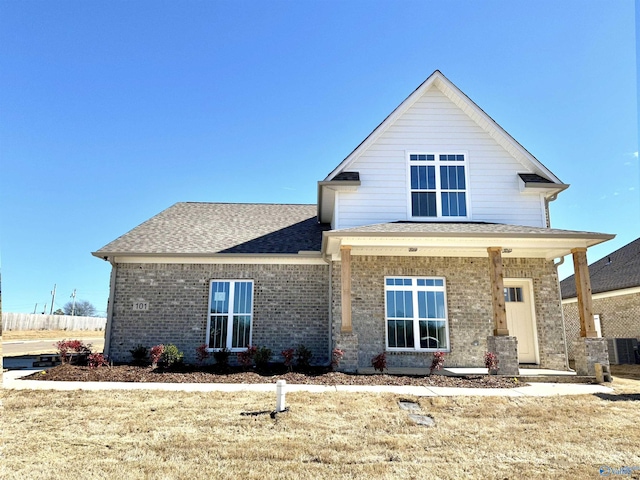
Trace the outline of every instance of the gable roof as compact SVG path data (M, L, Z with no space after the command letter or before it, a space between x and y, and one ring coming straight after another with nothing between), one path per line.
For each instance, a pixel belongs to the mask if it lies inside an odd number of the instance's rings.
M591 288L593 294L629 288L640 286L640 237L610 254L589 265L589 270L591 282ZM572 275L561 281L562 298L572 298L577 296L575 281L575 276Z
M118 255L209 255L222 253L241 254L296 254L301 251L320 251L323 231L329 229L328 225L318 224L315 205L271 204L196 203L187 202L173 205L92 254L101 258Z
M469 98L438 70L436 70L388 116L326 177L325 181L333 180L337 175L349 168L352 163L372 144L403 114L433 86L437 88L462 110L500 145L521 163L531 168L538 176L555 184L565 185L559 179Z

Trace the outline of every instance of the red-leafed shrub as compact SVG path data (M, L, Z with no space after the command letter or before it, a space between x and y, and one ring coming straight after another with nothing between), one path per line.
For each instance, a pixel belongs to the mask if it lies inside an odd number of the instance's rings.
M80 364L86 362L87 358L91 353L91 344L85 345L81 340L62 340L55 343L58 353L61 359L62 363L75 363Z
M165 348L163 344L158 344L160 345L153 346L150 350L149 355L153 368L157 367L157 365L161 358Z
M484 356L485 365L486 367L489 371L489 373L496 372L498 369L499 361L496 353L492 352L486 352Z
M373 367L376 371L385 372L383 371L387 369L387 363L386 354L387 353L383 352L373 358L371 362L371 363Z
M237 355L239 363L246 368L251 367L253 364L255 355L257 351L257 347L253 346L249 346L246 350L238 353Z
M102 353L94 353L88 356L88 364L90 369L95 369L99 367L106 366L110 365L109 364L107 360Z
M432 363L430 367L430 376L436 370L440 370L444 363L445 352L434 352L433 355Z
M338 368L341 361L344 355L344 351L340 349L336 348L332 351L331 369L335 371Z
M208 346L205 344L200 344L196 349L196 359L198 363L198 364L202 364L211 356L208 350Z
M289 369L287 370L292 371L293 366L293 362L295 353L295 349L292 348L281 351L281 355L283 356L284 360L284 365Z

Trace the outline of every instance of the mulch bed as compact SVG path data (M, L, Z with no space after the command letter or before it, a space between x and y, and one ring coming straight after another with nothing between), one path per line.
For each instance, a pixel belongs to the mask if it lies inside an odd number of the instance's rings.
M65 381L133 382L168 383L210 383L255 384L275 383L279 380L284 380L288 383L332 386L337 385L362 385L425 386L481 388L510 388L524 385L508 377L482 375L457 377L434 374L430 376L415 376L380 374L368 375L347 374L319 369L312 370L307 373L280 371L276 368L269 372L260 373L231 368L224 372L217 371L212 367L195 368L183 367L179 369L166 370L144 366L122 365L92 369L88 367L64 364L47 370L46 374L36 373L22 378L30 380Z

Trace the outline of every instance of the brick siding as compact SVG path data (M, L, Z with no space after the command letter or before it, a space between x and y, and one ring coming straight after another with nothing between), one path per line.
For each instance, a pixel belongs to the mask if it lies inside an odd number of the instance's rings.
M602 336L608 338L640 338L640 293L631 294L603 298L593 299L593 313L600 315ZM569 351L569 358L574 360L574 341L580 336L580 325L577 302L563 304Z
M371 367L371 358L385 350L384 276L445 276L451 352L445 356L445 366L483 367L488 335L493 335L492 302L487 258L398 257L352 256L352 314L353 332L358 342L358 367ZM566 369L564 337L556 271L552 262L541 259L508 259L503 259L504 278L530 278L533 282L540 364L542 368ZM432 357L430 353L387 352L388 367L429 367ZM332 273L333 295L332 300L334 343L338 340L341 314L340 287L340 262L335 262Z
M195 362L195 347L206 342L207 314L210 281L214 279L250 279L254 281L254 299L252 343L259 346L266 346L274 352L274 360L281 360L280 354L282 350L303 344L313 351L313 363L321 364L329 362L329 324L328 265L315 265L145 264L118 264L116 268L115 295L111 333L110 356L115 361L129 361L131 357L129 351L139 344L149 347L161 343L173 343L185 353L185 362ZM149 301L149 311L133 311L133 302Z

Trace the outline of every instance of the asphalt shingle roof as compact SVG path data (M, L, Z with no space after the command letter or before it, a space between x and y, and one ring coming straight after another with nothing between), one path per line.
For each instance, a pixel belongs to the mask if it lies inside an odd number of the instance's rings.
M592 293L599 293L640 286L640 237L630 243L589 265ZM561 281L562 298L571 298L576 297L575 275L572 275Z
M605 235L599 233L546 228L481 222L419 222L400 221L396 222L377 224L332 231L338 234L397 233L408 233L445 235L449 234L462 235L489 235L548 236L572 236L581 237L600 236Z
M272 204L188 203L175 204L95 252L95 256L106 256L110 254L204 254L227 253L252 254L295 254L301 251L320 251L323 231L328 230L331 226L317 223L316 205Z

